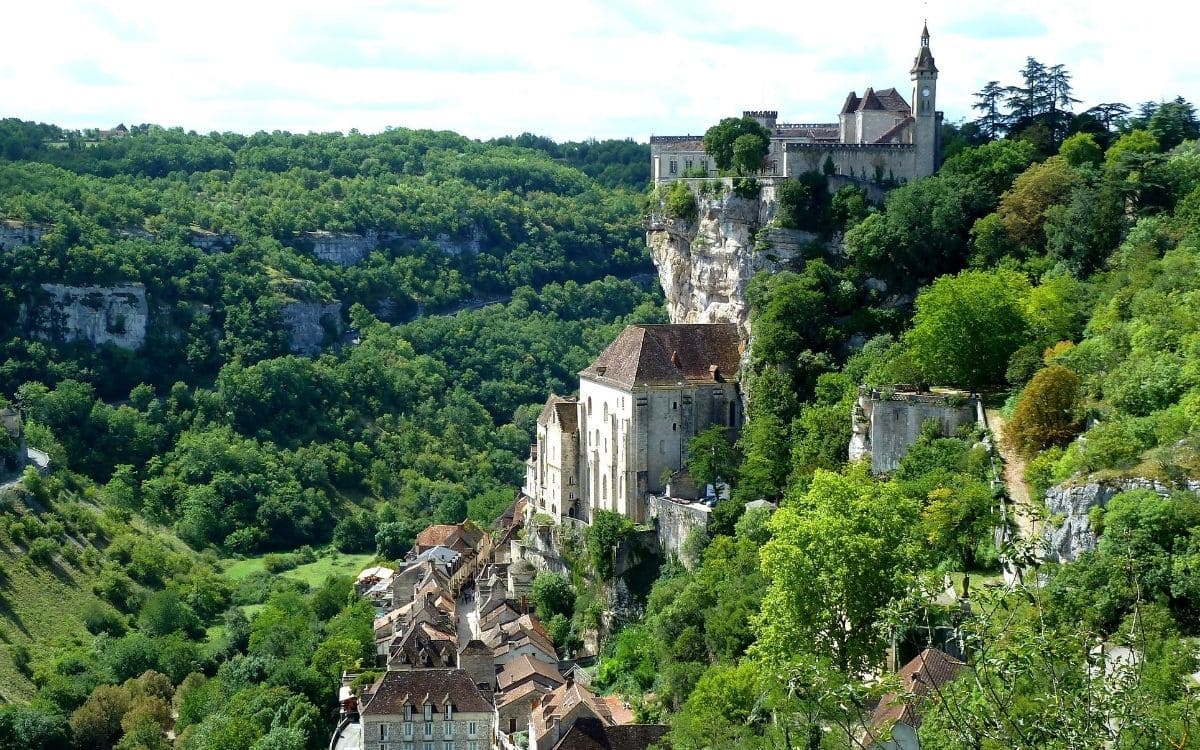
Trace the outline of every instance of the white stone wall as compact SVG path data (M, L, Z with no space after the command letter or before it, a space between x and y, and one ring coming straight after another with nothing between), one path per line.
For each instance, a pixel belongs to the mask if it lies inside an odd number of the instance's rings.
M484 750L491 747L492 731L495 713L454 713L452 722L445 722L442 713L434 711L431 723L432 733L425 735L425 723L421 710L413 711L411 721L406 722L403 715L366 714L362 717L364 749L404 750L406 742L419 749L426 740L433 741L433 746L441 750L447 740L453 741L455 750L467 750L472 740L476 742L479 750ZM445 732L447 723L453 725L452 732L449 736ZM469 732L473 722L476 732ZM410 730L410 734L405 733L406 725Z
M630 488L630 447L628 442L632 427L632 395L618 387L581 377L579 398L581 406L580 435L581 494L589 511L588 516L593 518L596 510L611 510L628 515L632 495Z

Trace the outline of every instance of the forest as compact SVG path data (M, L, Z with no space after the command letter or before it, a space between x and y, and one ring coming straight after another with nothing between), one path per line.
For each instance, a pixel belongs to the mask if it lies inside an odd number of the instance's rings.
M695 197L686 190L648 191L648 147L629 141L561 143L530 134L480 143L448 132L199 134L141 124L110 140L13 119L0 120L0 220L45 231L40 240L0 250L0 407L20 407L26 441L52 456L52 470L0 489L0 747L164 749L167 726L186 750L297 750L327 746L337 675L372 658L371 610L354 597L341 565L401 559L425 524L470 518L486 526L513 502L541 402L574 389L575 376L627 323L667 320L642 237L644 211L694 216ZM749 291L754 338L743 379L750 405L748 426L736 444L713 432L695 438L693 476L730 481L733 500L716 506L710 533L689 538L683 554L628 582L641 608L606 632L593 687L625 696L641 720L669 722L671 748L865 748L864 717L894 682L863 680L893 647L906 656L950 629L971 655L964 677L922 703L922 748L1179 748L1195 746L1195 642L1200 633L1200 502L1186 484L1200 475L1200 126L1187 100L1074 110L1068 71L1029 60L1016 87L990 81L977 96L979 119L945 127L946 159L937 175L892 189L881 206L849 187L830 197L816 174L784 189L777 223L819 235L821 246L790 270L756 276ZM1033 497L1065 481L1142 478L1153 486L1120 493L1089 519L1100 535L1097 547L1062 565L1030 546L999 543L993 530L1011 524L992 433L925 431L892 475L878 478L846 458L857 387L903 383L977 390L1004 422L1002 453L1019 457ZM142 283L151 315L140 351L31 336L28 315L46 283L98 285ZM613 548L634 530L622 518L602 513L573 551L571 578L538 577L533 598L557 645L570 651L603 624ZM317 356L294 355L281 319L288 303L338 301L342 313ZM314 256L311 232L382 237L358 262L344 265ZM1116 646L1138 654L1133 663L1103 659ZM1005 566L1029 577L1005 586ZM744 510L762 498L779 508Z

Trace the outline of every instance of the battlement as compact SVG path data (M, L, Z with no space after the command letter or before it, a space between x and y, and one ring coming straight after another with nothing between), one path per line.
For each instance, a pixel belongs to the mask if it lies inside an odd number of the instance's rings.
M687 135L665 136L656 136L652 135L650 138L651 145L658 144L669 144L693 141L703 141L703 135Z
M778 111L770 110L747 110L743 112L743 116L748 117L757 118L762 117L777 118L778 114Z

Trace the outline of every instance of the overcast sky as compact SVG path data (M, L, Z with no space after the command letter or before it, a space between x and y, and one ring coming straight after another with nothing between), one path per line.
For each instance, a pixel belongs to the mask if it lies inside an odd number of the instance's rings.
M895 86L909 96L909 72L926 16L940 76L938 106L951 121L971 116L972 94L991 78L1014 84L1027 56L1068 66L1083 108L1105 101L1135 102L1183 96L1200 103L1200 69L1192 20L1166 0L1119 4L1096 0L942 0L878 2L753 2L746 0L480 0L328 0L180 2L176 0L57 1L5 4L0 72L0 116L45 121L72 128L148 122L197 130L379 131L388 126L451 129L479 139L528 131L563 139L631 137L644 142L650 134L699 133L719 118L748 109L775 109L788 122L831 122L848 91Z

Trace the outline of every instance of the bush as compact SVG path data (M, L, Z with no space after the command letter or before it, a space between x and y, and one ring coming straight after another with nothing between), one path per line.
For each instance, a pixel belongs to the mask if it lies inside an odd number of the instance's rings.
M54 555L59 551L59 544L55 541L47 537L39 537L31 542L28 548L27 554L30 559L35 562L42 565L48 565L52 562Z
M127 628L124 619L117 612L94 601L90 601L85 605L83 614L84 624L88 631L94 635L105 634L113 636L119 636L124 634Z
M280 554L272 553L264 556L263 561L264 568L267 572L277 574L296 568L299 564L298 556L294 554Z
M1005 431L1004 440L1016 450L1029 455L1053 446L1063 446L1077 435L1079 424L1080 381L1076 374L1064 367L1056 365L1039 371L1025 388L1018 402L1012 419Z
M697 214L697 204L694 196L686 183L677 181L671 184L667 191L665 202L665 209L668 216L675 219L684 220L690 220L695 218Z

